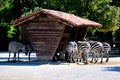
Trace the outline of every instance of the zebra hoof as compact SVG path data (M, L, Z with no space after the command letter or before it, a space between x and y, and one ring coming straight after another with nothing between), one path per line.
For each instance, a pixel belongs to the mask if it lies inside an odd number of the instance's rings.
M97 61L93 62L96 63L97 63Z
M108 62L108 60L105 61Z
M85 63L87 66L88 63L89 62Z
M75 61L72 62L75 63Z
M106 62L108 62L107 60Z
M91 63L93 63L93 61L88 61Z
M102 64L104 62L102 61L99 63Z
M68 63L72 63L68 60L67 61Z

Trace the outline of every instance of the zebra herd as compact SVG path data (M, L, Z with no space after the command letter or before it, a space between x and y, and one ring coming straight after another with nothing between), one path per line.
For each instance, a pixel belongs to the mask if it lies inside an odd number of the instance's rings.
M9 56L8 61L10 61L11 53L14 53L13 58L13 62L16 62L16 56L18 53L18 62L19 60L19 55L20 51L24 52L27 56L28 54L28 58L30 62L30 55L33 49L32 48L31 44L26 45L16 41L11 41L8 46Z
M81 62L81 61L85 63L86 64L88 64L88 58L89 56L87 55L92 54L92 59L89 61L92 63L97 63L98 61L99 56L101 59L100 63L104 62L103 61L103 53L107 54L106 55L106 62L110 61L109 60L109 53L111 50L111 45L110 47L109 43L105 42L93 41L71 41L66 45L66 49L63 49L66 51L61 51L63 52L56 54L59 56L56 58L64 59L65 61L65 55L63 55L67 52L68 53L67 60L69 62ZM33 49L31 44L28 44L26 45L16 41L11 41L8 46L9 56L8 61L10 61L11 53L14 53L13 57L13 61L16 62L16 55L18 55L18 62L19 60L19 55L20 51L24 52L27 56L28 54L28 58L30 62L30 55Z
M69 62L74 62L82 61L86 64L88 64L88 54L92 53L92 58L90 62L93 63L99 62L98 61L99 55L101 59L101 62L100 63L104 62L103 61L103 53L106 53L106 58L107 56L106 61L107 63L109 59L109 53L111 50L111 45L110 47L109 43L105 42L93 41L80 41L74 42L76 41L70 41L66 46L66 50L68 54L67 62L68 61ZM76 61L75 60L76 58Z

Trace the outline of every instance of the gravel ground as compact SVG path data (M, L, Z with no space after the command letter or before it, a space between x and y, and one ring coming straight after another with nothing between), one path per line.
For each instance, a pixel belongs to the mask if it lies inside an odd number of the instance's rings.
M24 54L21 54L20 57L21 57L20 60L22 61L14 63L12 62L7 62L8 54L7 52L1 52L0 55L0 80L120 80L120 55L111 55L110 60L108 63L104 62L103 64L97 63L98 64L93 64L89 63L88 65L72 63L58 62L36 62L37 59L35 54L33 52L32 57L32 62L28 62L27 56L24 56Z

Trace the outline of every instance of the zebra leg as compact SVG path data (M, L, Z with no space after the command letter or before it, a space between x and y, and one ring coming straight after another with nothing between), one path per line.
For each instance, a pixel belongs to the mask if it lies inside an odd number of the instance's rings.
M78 61L82 62L82 59L83 53L79 53L79 56L80 60Z
M68 55L67 62L71 63L70 62L71 54L67 53L70 55Z
M109 52L105 54L107 55L106 58L107 56L106 61L107 63L109 60Z
M15 51L13 58L13 62L16 62L16 53Z
M83 61L86 61L86 57L87 57L85 52L84 54L83 52L82 57Z
M93 59L95 58L95 54L93 52L92 54L92 58L90 62L93 63Z
M68 60L69 60L69 64L71 62L75 62L73 58L73 53L71 53L71 54Z
M19 60L19 51L18 53L18 62Z
M84 53L82 52L79 53L80 62L82 62L82 59L84 62L85 58Z
M9 54L8 61L9 61L11 54L11 52L9 52Z
M75 62L74 58L75 54L74 53L71 58L73 59L71 59L74 64Z
M73 60L73 55L71 54L69 58L69 62L70 64Z
M83 54L84 58L85 64L88 64L88 55L85 53Z
M67 62L69 62L70 63L72 58L72 54L74 53L70 52L70 54L68 51L68 55Z
M98 59L99 57L97 53L94 60L96 64L98 61Z
M81 54L77 54L76 57L77 55L76 59L77 58L76 62L81 62Z
M30 51L28 54L29 60L30 62L30 53L31 55Z
M98 56L97 55L95 52L94 61L96 61Z
M100 63L103 63L103 55L104 54L100 53L101 61Z

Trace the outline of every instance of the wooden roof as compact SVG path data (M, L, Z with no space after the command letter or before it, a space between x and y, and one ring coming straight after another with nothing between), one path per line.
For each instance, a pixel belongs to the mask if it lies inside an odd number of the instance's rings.
M27 16L18 18L18 19L12 21L11 24L14 24L12 25L17 26L24 23L25 22L33 19L39 14L43 13L48 15L58 20L58 21L65 22L65 23L70 25L74 27L85 26L97 27L101 27L102 25L96 22L86 19L84 19L80 17L73 15L75 14L71 14L64 12L58 11L46 9L43 9L37 12L35 12Z

